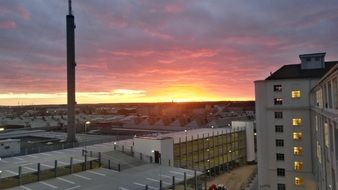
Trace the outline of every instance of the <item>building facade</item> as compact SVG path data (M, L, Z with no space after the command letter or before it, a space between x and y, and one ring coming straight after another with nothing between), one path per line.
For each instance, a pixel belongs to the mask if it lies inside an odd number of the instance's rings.
M254 126L252 121L235 121L231 127L223 128L204 128L188 130L170 133L160 134L156 136L150 136L134 137L133 142L133 152L140 153L144 156L154 158L154 161L166 165L206 172L210 174L220 173L222 171L226 171L232 168L249 163L255 163L254 140ZM134 154L137 158L139 154Z
M265 190L283 190L287 189L294 190L301 189L308 190L317 189L317 179L314 174L315 160L313 157L314 144L313 142L312 105L315 100L311 90L318 85L319 80L338 62L325 62L325 53L310 54L300 55L301 64L285 65L264 80L255 82L256 108L256 122L258 155L258 181L259 189Z
M337 184L338 170L337 172L338 150L338 86L337 82L338 78L338 65L337 65L327 73L312 90L311 94L314 100L312 108L311 122L313 123L312 134L313 142L312 140L313 154L313 164L314 176L318 184L318 189L323 189L334 190L338 188Z

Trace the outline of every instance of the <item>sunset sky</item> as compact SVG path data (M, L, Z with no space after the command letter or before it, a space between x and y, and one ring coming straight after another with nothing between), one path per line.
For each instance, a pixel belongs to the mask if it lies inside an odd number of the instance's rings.
M179 0L73 0L76 27L76 86L78 103L191 101L238 100L254 100L254 90L253 81L263 79L282 65L299 63L298 55L304 53L327 52L326 60L338 60L338 1L298 0ZM65 26L67 10L67 0L0 0L0 105L37 104L53 104L66 103L66 39Z

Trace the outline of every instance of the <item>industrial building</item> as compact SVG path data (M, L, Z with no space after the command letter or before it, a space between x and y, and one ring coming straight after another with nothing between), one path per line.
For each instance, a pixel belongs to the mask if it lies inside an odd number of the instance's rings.
M247 162L251 163L255 161L254 142L254 127L253 122L237 121L239 122L232 122L232 127L224 128L207 128L197 129L158 135L153 137L149 136L143 137L135 137L133 141L134 146L133 150L144 155L153 156L156 162L161 162L161 164L170 165L177 167L209 172L214 173L240 165L246 164Z
M335 136L337 124L337 108L332 104L337 102L337 62L325 62L325 53L315 53L313 54L305 54L299 56L301 63L292 65L285 65L272 74L264 80L259 81L255 81L257 142L258 152L257 151L258 162L258 181L259 189L264 190L291 190L304 189L308 190L323 189L336 189L337 178L336 171L336 145Z

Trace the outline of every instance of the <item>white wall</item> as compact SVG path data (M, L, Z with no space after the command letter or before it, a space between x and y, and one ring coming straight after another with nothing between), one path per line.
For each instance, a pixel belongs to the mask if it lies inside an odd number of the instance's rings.
M0 141L0 157L9 156L11 156L16 155L20 153L20 140L15 139L12 139L8 140L4 140Z
M152 138L143 137L145 138L140 137L136 137L135 139L134 137L134 151L140 153L144 155L151 156L154 158L154 153L151 151L159 151L161 154L161 161L163 165L169 165L169 159L171 163L171 166L173 162L174 164L173 148L174 150L173 144L174 146L174 139L172 138L164 138L160 139Z
M247 160L249 162L251 162L256 160L256 158L254 146L254 125L253 121L232 121L231 123L232 127L236 128L237 127L245 127L246 131L246 142Z
M258 177L259 189L277 189L277 183L286 184L286 189L315 189L316 185L312 173L311 141L310 114L310 90L318 80L300 79L287 79L283 80L268 80L255 82L256 94L256 117L258 169ZM294 170L294 161L302 161L304 165L303 170L299 172ZM297 156L293 155L293 146L299 146L303 147L303 152L301 156ZM304 185L295 187L294 180L295 175L304 179ZM301 98L297 99L291 98L291 90L301 90ZM303 136L302 140L298 141L293 140L292 135L293 132L302 132ZM292 118L302 118L302 125L297 127L293 126L291 122ZM286 177L277 177L276 172L276 168L284 168L286 172ZM275 125L284 125L284 133L275 133ZM284 147L276 147L275 142L276 139L284 139ZM276 153L281 153L285 155L285 161L276 161ZM273 92L273 86L277 84L282 85L282 92ZM283 105L274 105L274 98L283 98ZM283 112L283 119L274 119L274 112Z

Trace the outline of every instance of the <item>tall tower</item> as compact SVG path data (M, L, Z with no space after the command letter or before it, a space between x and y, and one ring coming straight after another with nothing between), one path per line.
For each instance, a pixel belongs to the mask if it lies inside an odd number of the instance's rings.
M66 16L66 20L67 42L67 97L68 113L67 134L68 132L67 141L70 142L76 142L75 131L76 127L75 126L75 107L76 103L75 96L75 65L76 67L75 58L75 34L74 29L75 31L74 17L72 14L72 9L71 0L68 0L69 12L70 13Z

